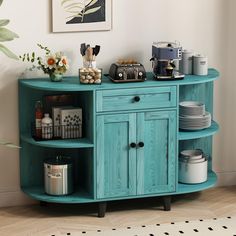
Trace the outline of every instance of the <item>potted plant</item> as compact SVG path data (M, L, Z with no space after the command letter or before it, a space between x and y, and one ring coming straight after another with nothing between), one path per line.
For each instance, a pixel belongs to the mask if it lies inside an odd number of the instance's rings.
M40 69L46 74L48 74L51 80L51 81L55 82L62 81L63 74L67 71L69 67L67 58L62 52L58 52L52 53L50 49L47 47L42 46L41 44L37 44L37 46L45 52L45 54L44 58L40 57L36 57L35 52L31 53L26 53L19 57L23 61L27 61L33 63L33 65L31 69L35 68ZM35 66L34 62L35 63L37 64Z
M4 27L9 24L10 21L7 19L0 19L0 42L10 41L14 39L19 37L17 34L11 31ZM0 51L5 54L5 55L9 57L17 60L18 58L16 55L1 43L0 46ZM0 140L0 145L12 148L19 148L19 146L17 146L11 143ZM0 7L2 4L3 0L0 0Z

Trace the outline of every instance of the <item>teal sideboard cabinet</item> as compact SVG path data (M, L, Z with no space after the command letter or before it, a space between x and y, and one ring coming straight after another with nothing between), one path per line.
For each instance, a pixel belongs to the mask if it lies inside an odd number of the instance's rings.
M187 75L184 80L174 81L153 81L151 73L147 73L148 81L137 83L113 83L104 76L102 85L84 85L79 83L79 79L75 77L68 77L59 83L51 82L47 79L19 79L19 108L20 130L20 176L21 188L27 195L41 202L68 203L81 203L98 202L98 216L102 218L105 214L107 202L116 200L162 196L165 210L170 210L171 195L189 193L203 190L214 186L217 180L216 174L212 170L212 137L219 129L218 125L213 119L211 127L198 131L187 132L179 131L178 125L179 101L192 100L204 102L207 109L213 116L213 84L220 74L214 69L209 69L208 76L201 76ZM35 141L31 135L31 125L34 120L34 103L47 95L62 95L71 94L74 98L74 105L83 109L83 137L78 139L68 139L41 141ZM74 184L75 190L72 194L65 196L49 196L44 191L44 171L43 164L44 160L55 157L58 155L68 156L73 159L74 171ZM206 182L198 184L184 184L178 183L178 153L183 149L202 149L208 157L208 178Z

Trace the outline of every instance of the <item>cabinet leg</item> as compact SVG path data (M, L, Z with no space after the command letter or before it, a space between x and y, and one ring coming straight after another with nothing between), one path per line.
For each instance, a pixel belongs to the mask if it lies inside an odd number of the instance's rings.
M165 196L164 195L163 200L164 211L170 211L171 209L171 196Z
M104 217L105 215L106 210L107 206L107 203L105 202L99 202L101 203L97 203L99 204L98 207L98 217Z

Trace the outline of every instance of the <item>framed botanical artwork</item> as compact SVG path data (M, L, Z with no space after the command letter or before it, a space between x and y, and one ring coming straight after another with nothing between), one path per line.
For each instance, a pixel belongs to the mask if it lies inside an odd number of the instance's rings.
M111 28L112 0L52 0L52 14L53 32L60 32L81 31L95 31L110 30Z

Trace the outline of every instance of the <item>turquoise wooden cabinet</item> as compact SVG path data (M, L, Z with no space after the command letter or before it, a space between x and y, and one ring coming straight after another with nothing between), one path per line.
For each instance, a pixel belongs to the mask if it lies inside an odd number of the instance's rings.
M147 73L147 81L140 83L114 84L104 76L102 85L81 85L77 77L68 77L59 83L54 83L45 78L39 79L19 79L19 104L20 150L20 178L21 188L27 195L41 202L70 203L81 203L98 202L98 217L104 217L107 202L122 199L157 197L163 196L165 210L170 210L170 195L190 193L203 190L214 186L217 180L216 175L212 169L212 136L218 131L219 127L213 116L213 84L220 74L214 69L209 69L207 76L201 76L187 75L184 80L176 81L154 81L151 73ZM83 109L83 138L74 139L35 141L31 135L31 124L34 119L34 106L36 101L47 95L61 95L70 93L74 98L74 105ZM74 178L75 191L70 196L51 196L46 194L44 190L44 174L43 163L45 159L52 158L58 155L70 156L73 160L75 173ZM199 148L208 155L208 178L206 182L199 184L184 184L178 183L178 154L181 150ZM204 130L189 132L179 131L178 125L179 101L194 100L204 102L207 110L212 114L212 126Z
M134 195L153 194L176 191L176 185L176 111L152 111L150 112L143 112L122 114L100 115L97 118L97 144L96 153L100 158L97 159L97 198L125 197Z

